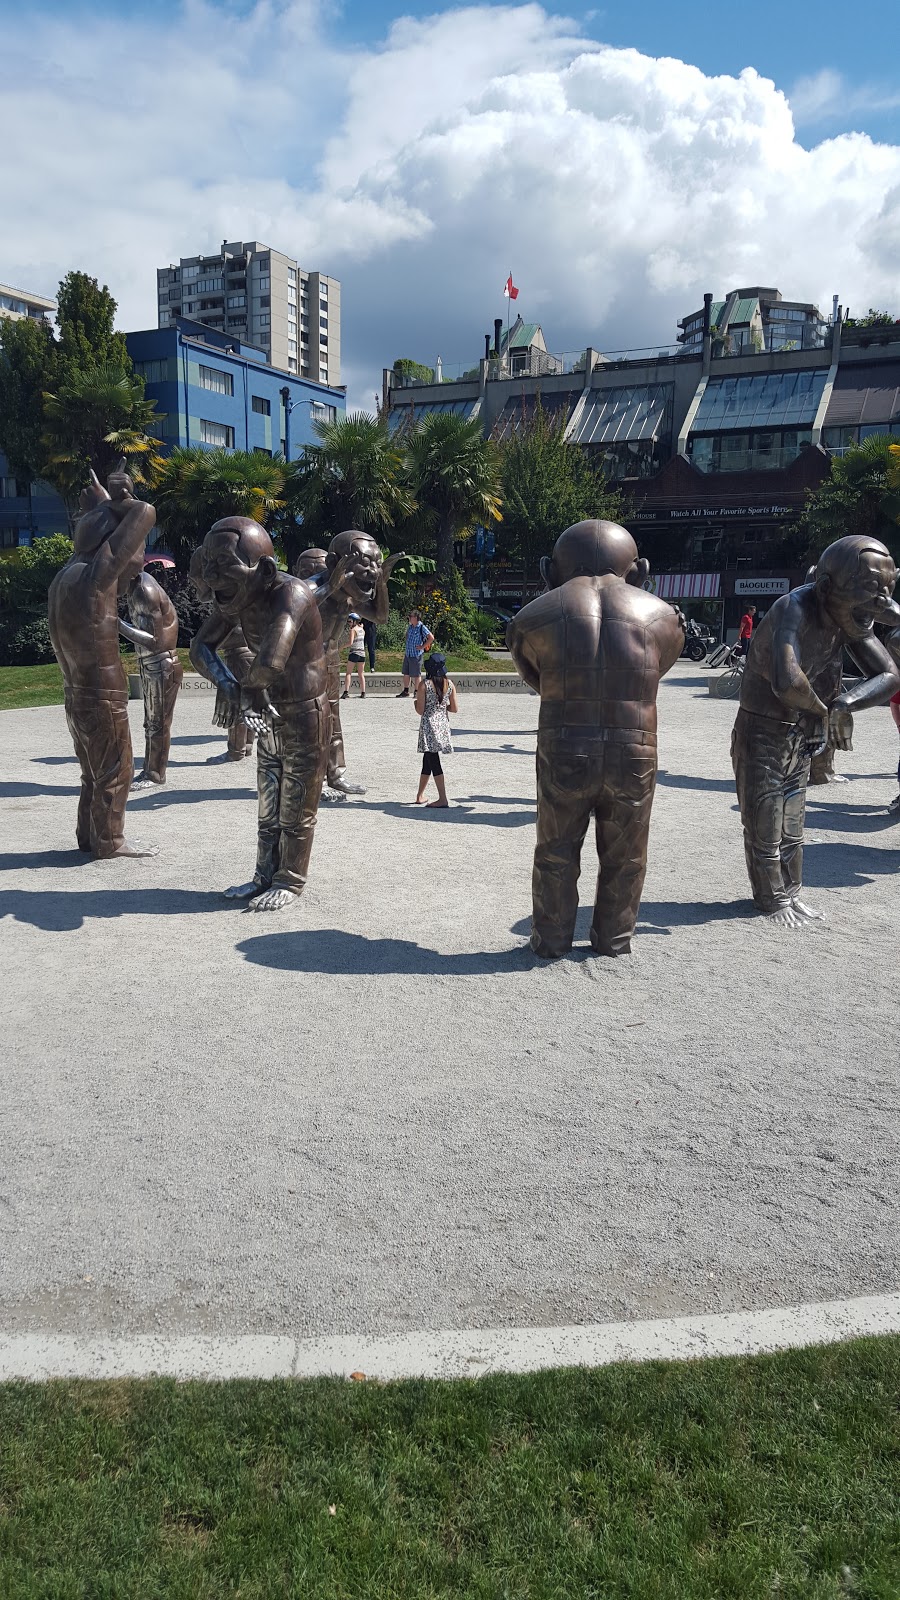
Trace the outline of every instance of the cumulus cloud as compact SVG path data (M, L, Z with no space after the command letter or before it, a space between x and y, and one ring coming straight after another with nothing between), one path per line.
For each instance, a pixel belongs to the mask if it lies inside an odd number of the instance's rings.
M68 24L34 10L5 24L6 73L0 106L0 136L21 155L3 176L2 211L17 222L4 239L0 277L46 291L74 264L107 279L119 299L123 327L155 322L155 266L232 237L259 237L343 279L343 365L353 401L371 404L382 366L399 354L471 364L503 303L500 290L510 268L522 290L516 309L542 324L551 349L660 345L674 339L676 318L700 304L703 291L761 282L830 307L832 291L854 306L894 302L900 214L900 148L848 133L805 149L797 140L789 98L749 67L736 77L711 77L683 62L605 47L536 4L470 7L397 22L377 49L341 48L317 0L260 0L241 11L205 0L191 0L175 15ZM834 92L828 83L808 91L810 104Z

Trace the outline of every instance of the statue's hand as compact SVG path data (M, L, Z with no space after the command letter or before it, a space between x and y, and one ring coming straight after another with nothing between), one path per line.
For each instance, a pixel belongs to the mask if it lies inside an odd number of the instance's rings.
M407 557L405 551L389 556L383 563L381 569L380 576L386 580L397 565Z
M352 557L349 552L340 558L330 572L327 584L322 592L322 598L334 595L343 588L352 566Z
M279 714L271 703L267 691L263 688L243 686L240 692L240 718L255 734L259 735L267 733L274 721L279 718Z
M107 478L107 483L110 497L114 502L133 498L134 485L131 477L126 470L126 462L123 456Z
M218 686L217 699L213 719L215 725L225 728L230 728L238 721L241 711L241 694L240 687L236 681L223 686Z
M828 721L830 741L836 749L848 751L852 749L853 718L849 709L837 702L831 707Z

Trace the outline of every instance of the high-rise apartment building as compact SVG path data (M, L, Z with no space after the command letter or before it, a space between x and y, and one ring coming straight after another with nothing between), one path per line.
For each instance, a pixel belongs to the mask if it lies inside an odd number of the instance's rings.
M340 281L323 273L301 269L295 260L257 241L224 243L217 254L181 258L180 264L158 269L158 327L169 328L180 315L204 324L262 351L269 363L280 370L332 386L340 384Z

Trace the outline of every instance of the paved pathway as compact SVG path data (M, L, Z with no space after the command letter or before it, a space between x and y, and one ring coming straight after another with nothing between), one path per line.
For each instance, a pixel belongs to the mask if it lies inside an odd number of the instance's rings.
M345 702L348 744L365 799L322 812L305 899L270 921L235 910L217 891L249 874L255 826L252 772L204 763L221 745L207 697L185 698L178 711L170 787L132 800L133 831L162 844L157 861L90 863L72 850L76 775L61 708L0 713L0 935L3 965L3 1064L0 1068L0 1333L323 1335L564 1325L762 1308L891 1291L899 1284L896 944L900 828L885 817L897 740L886 710L859 717L849 785L813 792L807 882L831 918L825 930L781 935L750 914L727 749L734 707L707 699L702 675L681 664L661 696L661 776L636 958L607 964L579 952L556 966L535 966L527 952L535 703L531 696L471 696L463 706L449 785L458 806L445 814L408 809L416 775L415 720L407 702Z

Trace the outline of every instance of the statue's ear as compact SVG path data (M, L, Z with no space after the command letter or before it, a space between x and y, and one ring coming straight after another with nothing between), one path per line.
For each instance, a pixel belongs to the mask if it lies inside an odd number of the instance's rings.
M558 586L558 579L556 578L554 565L552 557L546 555L540 559L540 573L546 588L548 590Z
M270 583L277 577L278 571L277 563L273 557L266 555L261 557L254 571L255 578L264 584Z
M337 554L329 550L326 555L325 565L328 572L332 571L337 563L338 559Z
M642 587L649 577L650 573L650 564L648 558L638 558L633 564L626 576L626 582L631 586Z

